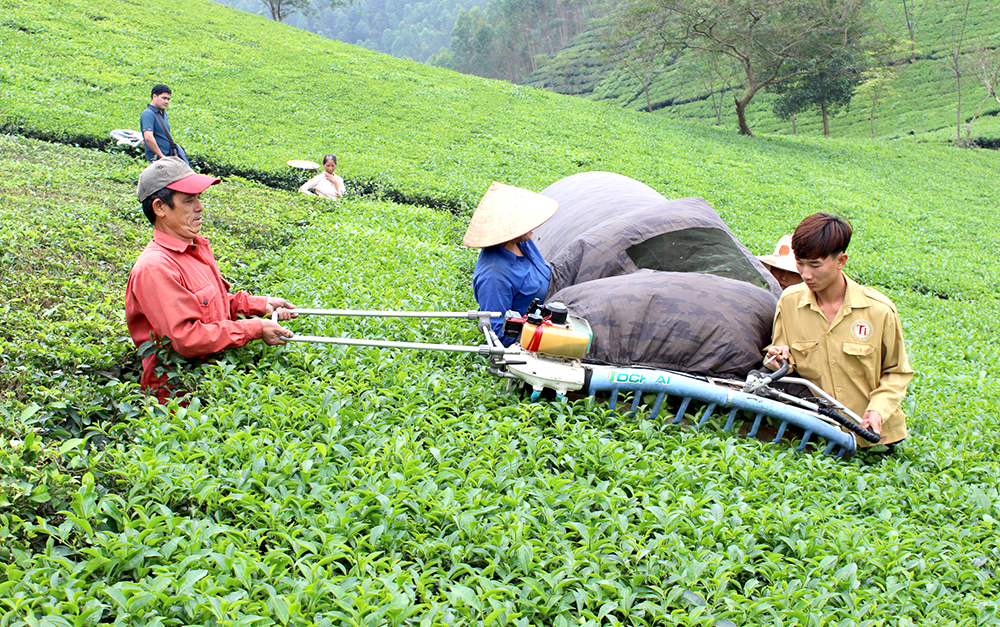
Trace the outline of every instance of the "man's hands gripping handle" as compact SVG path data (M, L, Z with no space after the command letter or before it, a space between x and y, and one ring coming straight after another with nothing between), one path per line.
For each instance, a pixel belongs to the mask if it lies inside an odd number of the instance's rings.
M285 344L287 340L295 335L292 331L280 325L278 321L290 320L299 316L294 310L295 306L283 299L269 296L266 312L270 317L262 319L263 331L262 340L268 345L272 346Z

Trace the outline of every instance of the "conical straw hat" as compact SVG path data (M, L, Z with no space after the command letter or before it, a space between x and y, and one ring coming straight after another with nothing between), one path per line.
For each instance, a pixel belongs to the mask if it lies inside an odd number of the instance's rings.
M532 231L553 216L559 206L556 200L531 191L497 182L493 182L475 210L463 239L464 245L475 248L483 248L507 242Z
M756 257L764 264L798 274L794 254L791 247L792 235L788 234L781 237L772 255L764 255Z

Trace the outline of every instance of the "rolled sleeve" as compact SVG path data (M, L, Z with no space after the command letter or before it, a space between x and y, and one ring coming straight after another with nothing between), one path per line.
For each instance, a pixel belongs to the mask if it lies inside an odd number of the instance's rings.
M268 299L267 296L258 296L252 295L244 291L238 291L237 293L228 295L229 303L230 317L234 319L241 315L248 316L264 316L267 312Z

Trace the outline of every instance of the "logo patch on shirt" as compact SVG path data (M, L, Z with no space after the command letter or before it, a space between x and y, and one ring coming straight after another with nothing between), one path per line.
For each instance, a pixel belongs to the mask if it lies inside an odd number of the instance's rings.
M860 319L854 322L851 327L851 333L857 340L864 341L868 340L872 334L873 330L872 325L868 320Z

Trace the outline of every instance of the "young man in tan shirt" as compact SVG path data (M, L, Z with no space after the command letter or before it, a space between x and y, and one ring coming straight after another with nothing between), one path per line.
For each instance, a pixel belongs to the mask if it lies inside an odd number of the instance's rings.
M786 289L779 300L774 322L772 344L766 352L789 362L800 376L818 385L862 418L862 426L882 435L881 443L891 451L895 443L907 437L908 433L901 403L913 374L908 362L898 313L891 300L871 287L862 287L843 273L852 230L847 220L827 213L817 213L804 218L792 236L792 247L803 283ZM871 446L859 438L859 447ZM768 365L776 369L778 364L773 361Z

